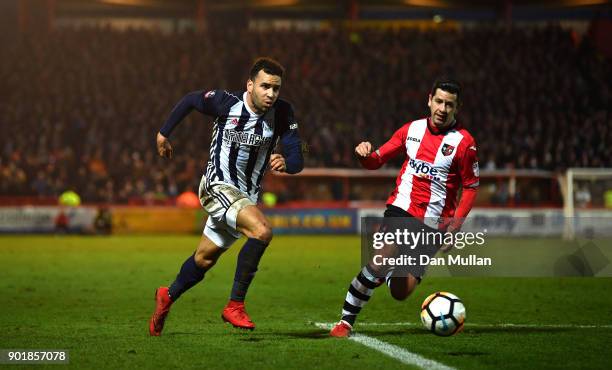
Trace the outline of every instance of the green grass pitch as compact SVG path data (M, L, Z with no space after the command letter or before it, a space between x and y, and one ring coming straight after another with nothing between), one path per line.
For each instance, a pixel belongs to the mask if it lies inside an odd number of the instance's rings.
M234 246L207 275L204 281L185 294L174 306L162 337L149 337L147 323L154 306L153 295L155 287L170 283L184 260L197 245L198 236L61 237L47 236L2 236L0 242L0 349L69 349L71 368L167 368L246 369L305 368L336 369L411 368L395 359L351 340L329 338L327 332L312 323L337 321L348 283L359 269L359 238L355 236L277 236L264 257L247 299L247 308L258 328L253 332L238 331L221 322L220 313L229 295L239 243ZM612 278L468 278L430 277L425 279L413 296L403 302L393 301L385 287L378 289L358 320L356 331L448 366L460 369L610 368L612 333ZM453 337L443 338L432 335L418 325L420 304L427 295L440 289L453 292L463 299L467 308L466 331ZM39 364L38 368L65 366Z

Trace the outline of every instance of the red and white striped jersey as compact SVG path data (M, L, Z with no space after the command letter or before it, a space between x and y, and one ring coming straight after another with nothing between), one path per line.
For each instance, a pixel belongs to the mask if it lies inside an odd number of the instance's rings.
M396 187L387 200L387 205L393 205L406 211L414 217L424 220L428 226L436 228L439 218L453 218L457 204L457 197L460 186L476 188L479 184L479 172L475 139L457 122L448 130L441 132L429 124L429 119L425 118L407 123L394 133L391 139L368 157L361 160L363 166L370 169L378 168L405 150L407 157L396 180Z

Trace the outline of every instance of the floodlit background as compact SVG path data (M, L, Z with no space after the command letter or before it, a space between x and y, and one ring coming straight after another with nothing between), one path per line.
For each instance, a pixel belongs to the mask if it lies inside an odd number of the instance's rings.
M78 367L148 367L154 364L181 367L328 368L400 367L407 363L351 342L328 341L324 326L337 320L348 283L359 269L361 216L380 216L404 158L398 158L378 171L362 170L352 151L364 139L380 146L404 123L428 115L427 98L433 80L440 75L454 75L463 85L463 104L458 117L478 142L481 185L468 225L476 230L487 228L494 254L505 261L503 276L559 275L599 276L576 278L450 278L448 271L436 270L407 302L397 303L382 289L364 310L360 332L451 367L464 368L587 367L604 368L607 364L601 345L610 341L610 237L612 221L612 27L610 4L606 1L352 0L337 1L265 0L4 0L0 5L0 231L0 256L0 348L66 348L72 350L71 363ZM250 293L250 312L260 327L250 336L235 336L217 318L229 291L238 243L207 276L204 283L186 294L170 316L164 337L153 340L145 335L153 288L171 281L186 256L195 248L205 217L195 193L207 160L213 119L193 112L173 133L174 159L162 160L155 151L155 136L175 103L190 91L220 89L243 92L252 59L265 55L277 59L287 68L280 96L293 104L304 145L306 168L299 176L266 175L261 206L272 223L276 236ZM465 333L450 339L435 338L418 328L419 301L435 290L449 290L465 299L468 315ZM545 274L539 267L514 269L532 257L562 273Z

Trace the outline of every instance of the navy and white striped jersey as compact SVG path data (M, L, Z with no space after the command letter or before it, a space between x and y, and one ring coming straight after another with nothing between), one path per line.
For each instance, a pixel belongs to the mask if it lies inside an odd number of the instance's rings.
M185 97L175 108L170 117L160 132L167 137L172 129L188 114L184 108L195 109L204 114L215 117L210 153L205 175L209 183L223 182L233 185L253 198L257 197L262 179L268 165L270 155L280 139L288 173L299 173L303 166L301 144L291 104L279 98L264 115L259 115L252 111L246 102L246 92L237 95L221 90L212 90L207 92L197 91Z

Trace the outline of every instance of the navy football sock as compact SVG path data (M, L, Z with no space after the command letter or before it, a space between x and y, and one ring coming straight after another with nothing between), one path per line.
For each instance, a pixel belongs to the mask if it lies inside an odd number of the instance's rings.
M195 261L195 253L187 259L183 264L179 273L174 281L169 288L169 294L172 300L175 301L186 291L202 280L203 280L206 270L198 266Z
M252 238L249 238L242 248L238 256L238 259L235 276L230 298L235 301L244 301L249 286L254 277L258 267L259 262L268 244L260 240Z

